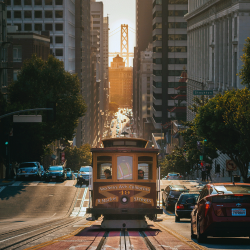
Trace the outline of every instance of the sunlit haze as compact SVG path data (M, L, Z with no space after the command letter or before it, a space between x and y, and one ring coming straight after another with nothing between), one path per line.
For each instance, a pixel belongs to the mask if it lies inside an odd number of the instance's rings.
M129 52L134 52L135 40L136 19L135 18L135 9L136 5L135 0L103 0L104 10L103 16L107 16L108 14L109 20L110 33L109 42L109 52L120 52L120 38L121 34L120 30L121 24L128 24L129 28ZM132 58L130 58L130 66L132 66ZM109 58L109 65L112 60L112 58Z

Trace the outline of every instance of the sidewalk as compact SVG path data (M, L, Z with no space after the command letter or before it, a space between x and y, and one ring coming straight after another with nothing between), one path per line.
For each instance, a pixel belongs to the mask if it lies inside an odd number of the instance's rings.
M210 182L213 183L221 183L228 182L232 182L234 181L234 177L230 178L232 177L216 177L212 176L212 181L208 180L210 181L201 181L201 178L197 178L198 181L203 184L210 183ZM240 183L243 183L243 179L241 176L240 181Z
M0 179L0 186L12 185L15 181L15 179L11 179L7 180L3 179Z

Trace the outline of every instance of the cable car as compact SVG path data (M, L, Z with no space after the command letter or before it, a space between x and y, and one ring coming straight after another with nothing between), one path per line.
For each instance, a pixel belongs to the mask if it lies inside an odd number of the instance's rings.
M152 221L158 213L162 215L163 211L157 204L157 197L160 189L159 184L159 170L157 164L157 156L160 150L153 148L147 148L148 141L143 139L122 137L118 138L102 139L103 148L92 148L93 166L91 198L92 206L87 209L87 213L91 213L93 221L102 215L103 219L101 226L103 228L147 228L146 217Z

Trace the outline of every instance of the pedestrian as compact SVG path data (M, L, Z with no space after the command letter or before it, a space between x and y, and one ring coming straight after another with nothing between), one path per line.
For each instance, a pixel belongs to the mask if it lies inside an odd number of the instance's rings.
M206 167L206 176L207 182L209 177L210 181L212 181L211 174L212 173L210 173L212 168L210 164L207 164Z
M202 161L201 165L202 175L202 181L206 181L206 168L204 163Z

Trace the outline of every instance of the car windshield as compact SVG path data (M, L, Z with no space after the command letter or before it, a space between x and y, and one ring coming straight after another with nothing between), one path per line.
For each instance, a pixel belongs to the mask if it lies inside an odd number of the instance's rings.
M49 167L49 171L62 171L63 169L63 167L59 166L51 166L53 167Z
M175 185L171 187L174 189L186 189L185 186L181 185Z
M21 163L19 168L25 168L36 167L38 166L34 163Z
M236 194L243 193L250 194L250 186L244 185L224 185L222 186L214 186L211 193L214 194L220 193L229 194Z
M172 195L176 197L177 197L183 192L185 192L185 190L180 190L182 191L170 191L170 195Z
M67 172L70 172L72 170L69 168L67 168Z
M187 199L194 198L195 198L196 201L199 196L199 194L185 194L181 196L179 201L182 203L186 203Z
M82 167L81 169L80 167L80 172L90 172L90 167Z
M175 174L171 173L173 174L169 174L169 176L179 176L179 174Z

